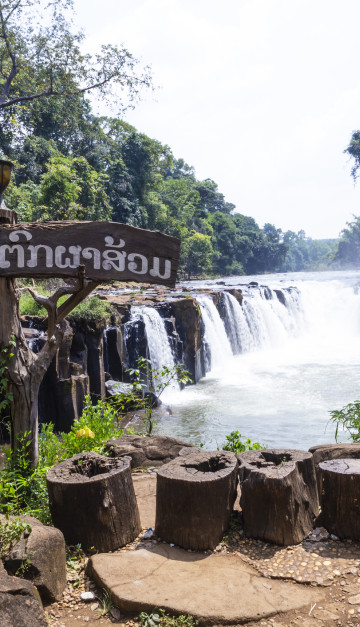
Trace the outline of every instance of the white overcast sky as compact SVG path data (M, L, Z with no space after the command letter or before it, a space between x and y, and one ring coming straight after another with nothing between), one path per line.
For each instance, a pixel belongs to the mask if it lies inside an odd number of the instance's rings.
M195 0L75 0L76 22L85 31L88 48L95 49L99 43L124 44L133 54L152 66L154 82L162 87L154 94L145 92L143 102L126 115L126 120L142 132L170 146L173 154L194 166L199 179L211 178L217 183L226 200L235 204L238 212L254 217L260 226L269 221L285 231L304 229L307 235L316 238L337 237L353 214L360 215L360 181L355 187L350 175L351 163L343 151L348 144L353 130L360 128L360 75L359 44L360 0Z

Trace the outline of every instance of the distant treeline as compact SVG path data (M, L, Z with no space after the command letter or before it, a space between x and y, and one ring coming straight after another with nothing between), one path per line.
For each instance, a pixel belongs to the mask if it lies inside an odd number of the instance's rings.
M283 231L269 223L260 228L253 218L237 212L235 205L227 202L212 179L197 180L194 169L182 159L176 159L168 146L148 137L120 119L94 116L86 99L77 95L70 100L54 99L42 100L19 109L12 124L0 130L1 149L3 154L16 163L16 170L6 198L7 205L19 213L19 221L54 220L109 220L122 222L143 228L154 229L179 237L182 242L180 269L181 275L192 276L206 274L228 275L286 271L319 270L348 263L351 225L343 233L341 240L316 240L306 237L304 232ZM356 218L357 230L360 234L360 218Z

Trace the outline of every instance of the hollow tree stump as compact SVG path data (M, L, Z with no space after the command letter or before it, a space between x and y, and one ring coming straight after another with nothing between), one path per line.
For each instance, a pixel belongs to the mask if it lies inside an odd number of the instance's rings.
M322 512L321 517L322 523L328 531L342 538L347 538L356 540L360 540L360 459L343 458L324 461L319 464L320 503Z
M85 551L93 547L99 551L110 551L120 547L134 540L141 530L139 513L132 480L129 457L111 459L95 453L81 453L53 467L47 474L47 484L51 514L54 525L63 532L67 544L80 544Z
M306 451L276 450L248 451L238 455L241 490L240 504L243 512L244 532L246 536L260 539L281 545L289 545L299 543L313 528L314 522L319 512L318 494L312 455Z
M157 534L165 541L176 544L187 549L199 550L212 549L218 544L228 526L236 495L237 475L237 460L234 454L226 452L216 452L194 451L187 449L185 454L178 457L162 467L157 474L156 509L156 520L155 529Z

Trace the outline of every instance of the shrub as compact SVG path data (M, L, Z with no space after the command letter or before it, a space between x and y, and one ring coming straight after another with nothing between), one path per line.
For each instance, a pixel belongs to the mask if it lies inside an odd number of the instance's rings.
M338 410L334 410L330 411L330 422L334 422L336 426L335 435L335 440L337 441L339 429L340 427L348 432L353 442L360 442L360 401L355 401Z
M100 321L109 317L111 309L110 305L105 301L96 296L91 296L93 297L88 298L83 301L75 308L72 311L67 317L74 320L79 321L84 320L88 322L93 322Z
M64 458L68 458L78 453L86 451L93 451L104 455L106 441L112 438L122 437L124 430L119 427L118 420L118 414L114 406L109 403L99 400L96 405L92 405L90 396L86 396L84 409L80 418L74 422L69 433L62 433L61 436L63 441L65 452Z
M46 483L46 474L53 465L84 451L94 451L105 455L105 442L113 437L120 437L125 431L118 426L118 413L114 407L103 401L98 401L97 405L92 405L90 397L86 395L84 408L80 418L75 421L69 433L61 433L59 437L53 432L53 424L42 425L39 440L39 460L37 468L32 467L29 454L29 450L31 442L29 432L17 438L16 455L12 450L7 450L4 466L0 474L0 512L5 514L18 515L26 514L34 516L46 524L51 522Z
M7 558L14 544L18 542L25 531L28 535L31 531L31 527L28 523L22 522L19 518L15 518L11 520L6 520L2 523L0 520L0 560L3 559L3 560Z
M234 452L236 454L241 453L248 450L260 450L266 448L265 446L257 442L252 442L249 438L245 441L241 440L242 436L238 430L232 432L226 436L226 443L222 447L223 450Z

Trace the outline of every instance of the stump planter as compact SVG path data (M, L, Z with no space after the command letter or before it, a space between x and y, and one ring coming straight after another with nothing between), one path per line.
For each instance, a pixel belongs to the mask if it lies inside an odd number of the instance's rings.
M162 467L157 474L156 511L156 533L164 540L187 549L199 550L214 549L219 542L228 526L236 495L237 475L237 460L235 454L224 452L193 451L185 448L186 453L180 456Z
M304 451L278 450L247 451L238 455L241 490L240 504L243 512L244 532L246 536L260 539L281 545L289 545L301 542L313 528L314 522L319 512L319 502L313 460L310 453Z
M320 462L319 467L320 501L322 511L321 518L322 523L328 531L342 538L346 538L356 540L360 540L360 459L345 458L341 459L336 459Z
M47 484L51 514L54 525L62 531L68 544L80 544L85 551L93 547L99 551L109 551L114 550L134 540L140 532L141 528L138 508L131 475L130 458L111 459L95 453L81 453L53 467L47 474Z

